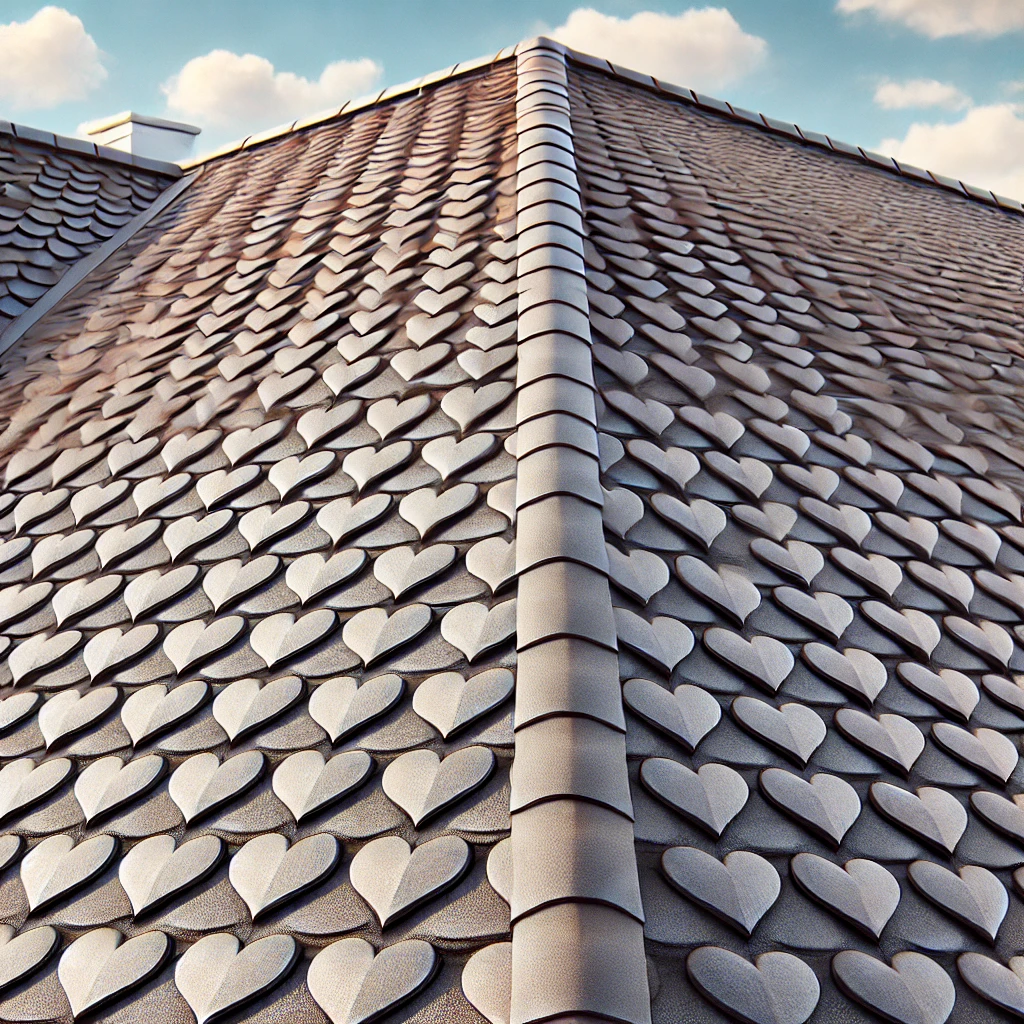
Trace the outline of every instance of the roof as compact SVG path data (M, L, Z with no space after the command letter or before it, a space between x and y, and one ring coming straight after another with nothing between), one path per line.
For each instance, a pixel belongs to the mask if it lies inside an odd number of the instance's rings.
M1024 376L1024 221L1009 203L889 167L540 41L213 158L171 188L10 331L0 379L1 856L5 943L0 951L0 1018L309 1021L722 1021L982 1021L1024 1011L1019 965L1024 822L1020 811L1024 586L1022 391Z

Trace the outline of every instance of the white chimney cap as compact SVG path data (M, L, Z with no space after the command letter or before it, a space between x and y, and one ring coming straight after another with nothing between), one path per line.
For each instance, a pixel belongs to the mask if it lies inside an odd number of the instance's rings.
M179 162L190 158L195 137L202 129L189 124L143 115L130 111L127 111L83 125L81 130L94 143L152 159Z

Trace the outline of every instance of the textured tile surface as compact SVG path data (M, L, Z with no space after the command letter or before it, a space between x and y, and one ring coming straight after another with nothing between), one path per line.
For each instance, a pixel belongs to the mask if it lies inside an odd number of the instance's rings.
M984 1021L1024 1015L1024 817L1019 749L1024 726L1024 449L1022 445L1024 220L996 202L774 122L537 41L331 119L231 149L3 356L0 397L0 1019L211 1021L679 1021ZM97 224L146 206L162 182L16 142L3 173L39 175L42 216L10 218L6 283L47 252L48 283L103 238L59 240L71 188Z

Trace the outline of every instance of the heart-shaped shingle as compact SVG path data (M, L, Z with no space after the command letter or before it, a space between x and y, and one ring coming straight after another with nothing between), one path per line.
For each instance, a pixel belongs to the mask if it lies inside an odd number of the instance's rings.
M254 652L271 668L286 661L318 643L333 630L337 622L337 615L332 609L316 609L298 617L286 612L269 616L260 620L250 633L249 642Z
M172 562L210 543L228 528L234 519L234 514L228 508L208 514L200 519L190 516L186 516L172 521L165 527L162 539L171 555Z
M840 866L824 858L808 853L799 853L791 860L791 875L805 892L842 918L877 941L900 901L901 893L899 882L881 865L867 859L853 859Z
M361 785L370 775L374 766L373 760L365 751L355 750L342 752L327 760L317 750L302 750L284 759L273 772L272 785L274 793L290 810L297 823L341 799Z
M908 877L918 891L933 903L993 943L1009 907L1009 899L1005 887L991 871L979 866L967 865L960 867L957 873L930 861L916 860L908 866Z
M76 1018L126 995L158 970L173 951L173 945L167 935L159 931L147 931L124 942L124 936L114 928L99 928L88 932L76 940L63 952L56 972Z
M449 672L434 675L420 683L413 696L413 710L422 718L434 726L446 740L502 703L513 692L514 676L508 669L496 668L481 672L467 679L459 673Z
M888 678L886 667L879 659L869 652L854 648L844 648L841 652L833 647L821 643L813 642L805 645L802 650L803 659L823 677L864 702L870 706L885 686Z
M977 624L957 616L946 616L943 621L944 626L960 643L979 654L998 669L1004 669L1008 667L1015 650L1012 636L1001 626L993 622L984 620Z
M444 481L471 468L491 454L497 446L497 437L489 433L479 433L471 435L460 441L450 435L433 439L423 446L421 456L426 463L436 469Z
M260 727L282 713L301 699L303 692L302 680L295 676L284 676L261 685L259 679L245 678L234 681L218 694L213 703L213 716L225 731L232 742Z
M750 549L759 559L778 571L799 581L809 586L824 566L824 558L815 546L802 541L792 540L783 545L762 537L751 541Z
M976 685L968 676L952 669L943 669L935 672L916 662L902 662L897 667L897 673L906 685L947 714L964 722L968 721L979 701L980 695Z
M153 753L126 763L116 755L104 757L90 763L81 773L76 781L74 789L75 795L85 814L86 823L90 823L117 810L152 788L164 774L167 766L163 758Z
M618 488L607 490L602 488L604 501L602 512L602 518L605 529L624 539L628 533L644 516L644 503L638 495L625 488Z
M357 574L367 562L366 552L355 548L341 551L327 558L317 552L312 552L295 559L288 567L285 578L287 586L298 595L304 605L339 586Z
M146 623L125 631L115 627L98 632L86 645L83 652L83 659L93 681L116 670L137 658L157 642L160 632L159 626L153 623Z
M226 1016L273 987L289 973L299 954L299 947L290 935L270 935L250 943L243 949L239 940L230 933L216 933L202 938L190 947L177 962L175 969L175 985L194 1013L198 1024L209 1024Z
M744 851L732 851L721 861L699 849L691 847L671 847L663 853L661 861L662 869L673 886L700 905L735 927L749 938L759 921L775 903L781 891L781 883L778 873L769 861L755 854Z
M392 503L392 496L385 494L373 494L354 502L350 497L338 498L323 506L318 512L316 518L317 523L332 539L335 544L355 535L377 522L387 513Z
M472 506L479 494L479 486L466 482L454 485L439 493L428 487L418 489L405 496L399 503L399 515L417 530L423 540L439 526L460 515Z
M500 537L490 537L476 543L466 553L465 560L468 571L485 582L495 595L516 578L516 550L515 541L506 541Z
M839 987L851 998L879 1014L882 1018L900 1024L944 1024L953 1009L956 997L954 984L946 972L934 961L920 953L908 951L897 953L892 959L892 967L861 951L843 950L832 959L832 973Z
M94 580L78 579L64 585L53 597L51 602L58 625L62 625L80 618L92 610L112 599L119 592L124 580L123 576L114 574L100 577ZM125 599L127 604L127 593Z
M974 586L970 576L962 570L948 565L937 567L925 562L912 560L907 563L907 570L916 580L936 593L952 605L967 613L974 594ZM987 571L983 570L977 574L980 578ZM1003 582L1002 577L995 577Z
M971 794L970 803L974 810L989 824L995 829L1020 841L1024 841L1024 804L1024 795L1018 794L1010 800L1000 794L979 790Z
M110 529L97 540L95 530L81 530L67 536L60 534L51 534L36 541L31 553L32 573L33 579L41 576L60 566L72 561L93 545L103 566L116 560L117 556L129 539L134 539L138 534L128 535L123 525L120 530Z
M337 864L340 854L340 846L335 836L325 833L311 835L291 845L286 837L277 832L254 837L243 845L232 858L229 867L229 881L247 905L254 920L260 916L320 882Z
M34 711L42 699L39 693L28 691L10 695L0 700L0 732L4 732L22 721Z
M448 611L441 621L440 630L444 639L463 653L471 664L483 654L502 644L516 633L516 599L514 598L489 608L482 603L468 602L457 606Z
M952 854L965 830L968 822L967 812L958 800L950 793L936 787L920 787L913 793L885 782L873 782L869 792L872 803L882 815L931 845L946 853Z
M818 499L807 497L799 499L798 506L801 511L833 533L839 538L859 548L870 532L872 527L871 517L862 509L852 505L844 504L834 506ZM892 518L904 522L897 515ZM879 513L880 516L888 513ZM929 525L926 520L921 520Z
M412 849L401 837L385 836L366 844L354 857L350 866L350 879L354 888L364 898L374 911L383 928L412 911L455 883L469 868L472 858L468 844L457 836L441 836Z
M695 772L673 760L665 758L647 758L641 766L641 780L648 790L681 814L718 837L746 804L749 794L747 784L739 773L727 766L713 763L704 764Z
M285 499L290 493L303 487L328 473L335 462L336 456L333 451L321 451L312 453L302 458L291 456L275 463L268 472L268 481L279 493L281 500Z
M22 758L10 762L0 769L0 819L8 818L48 796L66 780L73 770L72 762L66 758L53 758L38 764L32 758Z
M663 559L653 553L638 548L626 555L611 545L606 543L609 564L610 580L617 588L630 597L645 605L668 584L670 577L669 570Z
M505 404L514 392L514 384L506 381L498 381L478 388L467 385L449 390L442 399L441 408L443 412L457 422L464 434L475 423Z
M656 493L651 500L652 507L659 516L708 550L725 528L727 521L726 513L715 504L704 499L696 498L688 504L670 495Z
M25 586L18 584L3 588L0 592L0 626L6 626L17 621L36 609L48 599L54 588L52 583L45 582Z
M167 902L208 876L220 862L225 852L225 845L221 839L212 835L201 836L177 846L174 837L169 835L155 835L137 844L122 858L119 867L119 880L131 903L136 916Z
M765 502L761 508L748 505L737 505L732 507L731 513L738 521L777 543L781 544L797 522L798 516L796 509L778 502Z
M396 599L431 580L447 570L455 561L457 550L452 544L438 544L424 548L416 553L412 547L396 547L383 552L374 562L373 570L375 578L390 590Z
M60 934L53 928L48 926L36 927L17 935L15 929L9 925L0 925L0 990L6 989L30 975L49 959L60 945Z
M421 939L408 939L388 946L375 955L374 947L364 939L352 937L339 940L320 951L310 965L306 980L311 995L333 1024L360 1024L378 1019L409 999L427 985L437 969L438 959L431 945Z
M622 646L639 654L649 662L669 674L693 649L693 634L685 624L669 616L657 616L649 622L641 616L627 609L613 608L618 641Z
M223 650L235 641L245 628L245 620L240 616L226 616L207 625L200 619L188 621L172 630L165 639L163 645L164 652L174 665L179 675Z
M739 955L719 947L703 946L690 952L686 962L688 975L699 992L713 1004L746 1024L803 1024L815 1010L820 996L820 988L814 972L800 958L784 952L761 953L752 963Z
M1018 1018L1024 1017L1024 957L1016 956L1010 959L1009 966L1005 966L990 958L974 952L960 954L957 964L961 977L980 996Z
M405 464L413 457L414 449L411 441L401 440L384 447L379 451L370 446L357 449L347 455L342 464L343 471L353 479L359 491L365 490L369 484L392 473Z
M469 746L451 753L442 761L434 751L423 749L409 751L401 755L388 765L382 776L382 786L386 795L407 813L417 828L424 821L450 806L484 783L494 770L495 760L493 751L481 746Z
M512 942L499 942L484 947L471 956L463 969L461 982L463 993L468 1001L492 1024L509 1024L511 1017Z
M57 834L42 840L25 855L20 864L20 876L31 910L35 911L62 898L98 876L116 856L118 843L112 836L101 834L76 844L72 837L66 834Z
M685 448L673 447L663 449L649 441L641 439L634 439L627 442L626 449L633 458L682 491L686 485L700 470L700 463L694 454Z
M920 655L927 660L941 639L941 631L933 619L922 611L910 608L900 611L887 604L878 601L869 600L861 603L860 610L868 619L885 632L889 634L911 651Z
M758 739L793 759L802 767L806 765L815 751L825 739L827 728L819 715L810 708L797 702L786 703L776 708L757 698L746 696L737 696L731 704L732 715L740 725Z
M208 511L212 511L217 507L226 503L239 494L254 486L260 478L260 467L252 465L244 465L230 471L218 469L204 475L196 482L196 492Z
M1009 737L993 729L980 728L970 731L948 722L934 722L932 726L932 735L938 745L954 757L999 783L1005 785L1016 768L1019 757L1017 747Z
M854 619L854 612L850 604L838 595L825 591L808 594L791 587L776 587L772 593L777 604L790 614L813 627L837 642Z
M336 434L355 420L362 407L362 402L357 399L343 402L328 410L317 408L311 409L303 414L296 423L296 429L305 442L308 448Z
M706 648L732 668L773 694L779 689L794 667L794 659L787 646L772 637L756 636L749 641L728 629L716 626L704 631L703 640Z
M884 714L874 717L852 708L841 708L836 711L834 718L836 725L846 738L873 754L900 774L908 775L917 759L924 750L926 743L925 737L913 722L894 714Z
M264 766L264 755L258 751L244 751L221 763L215 754L207 752L194 755L183 762L172 774L168 786L169 795L182 812L185 822L189 823L231 801L247 789L259 778Z
M80 644L84 634L77 630L69 630L48 637L43 633L33 635L9 652L7 656L7 663L15 685L32 676L58 663Z
M267 554L244 563L239 559L228 559L217 563L210 568L203 579L202 585L216 612L242 599L263 586L278 572L282 560L275 555Z
M195 680L178 685L170 690L163 683L155 683L138 689L127 698L120 711L122 721L132 739L133 744L137 746L144 740L164 732L192 714L206 699L209 689L208 684L201 680Z
M259 506L246 513L239 520L238 529L248 544L251 551L267 545L296 529L308 516L311 506L307 501L294 501L275 510L266 505Z
M333 744L389 711L399 701L404 691L405 683L398 675L386 674L370 679L359 685L354 677L334 677L319 684L310 697L308 707L310 715L328 734Z
M677 575L684 585L698 596L733 619L737 625L742 625L750 614L760 605L761 597L757 588L740 570L724 564L717 572L699 558L688 555L678 557L675 564Z
M762 790L767 798L781 810L794 818L802 825L837 849L843 837L859 816L861 809L860 799L852 786L838 777L824 773L815 774L808 781L780 768L767 768L761 774L759 779Z
M431 623L431 609L425 604L411 604L398 609L390 615L382 608L369 608L357 613L345 623L342 634L344 643L361 659L366 668L383 659L424 632Z
M700 687L689 684L680 684L672 692L648 679L630 679L624 684L623 694L626 705L636 714L655 727L680 742L691 753L700 742L720 721L721 709L714 697Z
M38 724L48 749L58 742L98 722L115 704L119 695L116 687L104 686L81 695L78 690L65 690L53 696L43 704L38 713Z

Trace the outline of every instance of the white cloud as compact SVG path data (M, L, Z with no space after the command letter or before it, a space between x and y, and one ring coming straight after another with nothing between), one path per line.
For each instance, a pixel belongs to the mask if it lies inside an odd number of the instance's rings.
M277 125L342 103L369 90L381 78L382 67L369 58L329 63L316 81L285 71L277 71L268 59L251 54L240 55L224 50L214 50L207 54L192 59L161 88L167 99L168 111L200 125L241 135Z
M709 7L701 9L691 8L675 16L644 10L624 20L589 8L579 8L571 12L566 22L547 34L577 50L604 58L622 66L671 82L702 89L715 90L746 75L761 65L768 50L766 40L745 32L727 9Z
M79 18L61 7L45 6L26 21L0 24L0 100L16 108L35 109L53 107L65 102L82 99L105 80L107 73L101 62L101 52Z
M990 37L1024 29L1024 0L837 0L836 10L847 15L869 10L882 20L899 23L932 39L951 36L970 35Z
M1013 198L1024 199L1024 108L1009 102L973 108L960 120L951 124L913 123L903 139L885 139L880 145L880 150L901 160Z
M915 79L904 82L887 82L878 86L874 95L874 102L883 109L892 110L932 107L954 110L964 109L970 105L970 99L953 85L932 79Z

